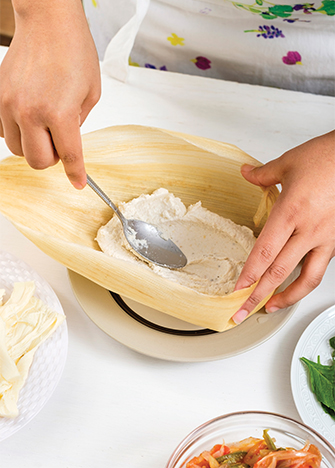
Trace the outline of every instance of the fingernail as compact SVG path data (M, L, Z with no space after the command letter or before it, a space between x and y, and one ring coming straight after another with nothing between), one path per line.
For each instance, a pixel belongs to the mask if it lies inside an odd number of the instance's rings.
M250 313L246 310L242 309L237 312L236 312L232 318L232 319L236 324L240 324L248 315Z
M255 169L256 166L248 164L243 164L241 168L243 171L247 171L249 172L254 169Z
M268 308L267 308L264 310L268 313L273 313L277 311L278 309L279 311L279 307L273 306Z
M85 186L86 185L79 182L72 182L72 184L75 188L80 190L84 188Z

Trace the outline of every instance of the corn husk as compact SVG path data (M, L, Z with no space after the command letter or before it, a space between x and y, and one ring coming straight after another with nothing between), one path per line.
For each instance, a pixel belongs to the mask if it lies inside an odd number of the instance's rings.
M109 257L101 252L95 239L98 229L112 217L112 212L88 186L81 192L73 188L64 174L62 163L41 172L31 169L22 157L11 156L0 163L0 211L29 239L47 254L69 268L103 287L143 304L189 322L221 332L235 326L231 318L251 293L255 285L225 296L211 296L202 294L161 277L148 269ZM277 187L264 190L245 181L240 173L240 166L245 163L259 165L260 163L233 145L193 136L155 128L129 125L111 127L84 135L83 142L86 170L115 203L128 201L144 193L151 193L162 186L179 197L187 206L201 200L204 207L239 224L247 226L258 235L278 194ZM254 224L253 218L256 213L258 228ZM264 300L254 312L264 305Z

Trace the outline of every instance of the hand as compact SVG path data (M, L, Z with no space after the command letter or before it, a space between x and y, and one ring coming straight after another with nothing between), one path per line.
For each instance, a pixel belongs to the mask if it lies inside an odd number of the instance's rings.
M335 254L335 131L313 139L287 152L280 157L261 167L243 166L241 171L246 180L258 186L282 185L282 190L258 239L244 266L234 290L238 290L247 287L260 280L254 291L238 312L232 317L235 323L240 323L260 302L286 279L300 261L304 259L300 276L282 292L272 296L265 306L267 312L272 312L296 303L318 286L321 281L330 260Z
M87 184L81 144L80 126L100 97L100 74L97 53L87 23L80 0L61 0L49 2L37 0L14 0L16 28L13 40L0 68L0 136L4 137L9 148L15 155L24 156L30 166L36 169L43 169L62 161L68 178L76 188L82 188Z

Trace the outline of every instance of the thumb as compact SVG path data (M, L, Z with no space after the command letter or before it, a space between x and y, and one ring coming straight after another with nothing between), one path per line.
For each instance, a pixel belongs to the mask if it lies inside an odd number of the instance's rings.
M249 182L255 185L265 187L273 185L280 183L280 174L277 167L276 160L274 160L262 166L257 167L248 164L244 164L241 168L241 173L244 178Z

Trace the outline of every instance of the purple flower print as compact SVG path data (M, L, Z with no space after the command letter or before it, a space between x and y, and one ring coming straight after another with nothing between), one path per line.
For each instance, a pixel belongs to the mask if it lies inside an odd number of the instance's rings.
M313 6L315 5L313 4L307 3L305 4L298 4L294 6L293 5L293 10L297 11L302 10L303 10L303 13L308 14L312 14L313 11L317 11L316 10Z
M259 30L260 34L257 34L257 38L261 36L266 39L269 39L281 37L283 38L285 37L280 29L273 26L274 25L269 26L265 25L263 26L259 26L258 32Z
M199 56L192 60L199 69L204 70L211 68L211 64L210 66L211 61L205 57L201 56Z
M206 15L210 13L212 10L213 9L208 8L204 8L198 12L202 13L200 14L206 14Z
M145 63L145 68L156 69L157 69L157 67L151 64L147 63ZM167 71L167 70L166 66L163 66L159 68L159 70L166 71Z
M289 51L286 56L282 57L282 60L284 64L290 65L301 64L301 58L302 60L300 53L296 51Z
M307 20L302 20L298 18L292 19L294 18L288 19L289 18L285 18L282 20L289 23L302 22L308 23L311 21Z

